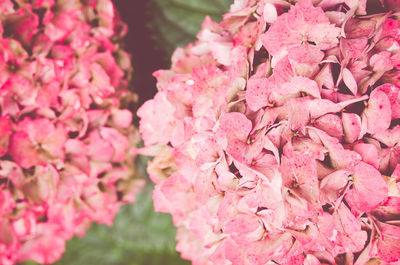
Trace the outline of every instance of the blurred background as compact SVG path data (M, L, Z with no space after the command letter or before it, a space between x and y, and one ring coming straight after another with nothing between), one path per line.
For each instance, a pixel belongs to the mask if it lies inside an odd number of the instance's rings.
M134 73L132 86L139 96L139 102L136 108L156 94L156 81L152 75L155 70L169 68L171 55L175 48L195 40L197 34L206 15L210 16L215 21L220 21L222 14L228 11L230 5L233 0L113 0L124 22L128 25L129 29L124 48L131 54ZM114 219L114 225L110 227L103 225L93 224L91 228L83 238L76 237L69 241L62 259L54 264L58 265L185 265L189 265L189 262L181 259L175 249L175 229L172 224L171 217L167 214L153 212L152 191L153 186L147 178L148 185L137 196L136 204L123 206ZM140 157L137 161L139 170L144 174L148 158ZM18 265L37 265L33 262L25 262Z

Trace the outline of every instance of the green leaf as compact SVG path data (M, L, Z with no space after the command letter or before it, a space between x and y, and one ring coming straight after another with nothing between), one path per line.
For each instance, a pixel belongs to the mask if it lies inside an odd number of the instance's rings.
M228 11L232 0L149 0L149 13L150 19L149 26L153 36L157 48L165 52L166 56L170 57L175 48L180 46L184 46L190 42L194 41L197 34L206 15L208 15L215 21L219 21L222 19L222 15Z
M127 205L123 206L115 218L114 225L110 227L103 225L94 224L85 237L81 238L75 237L67 243L67 249L61 260L55 263L57 265L145 265L149 264L154 265L189 265L190 263L181 259L175 249L175 231L170 215L154 212L151 194L153 187L149 183L137 197L137 202L132 205ZM26 262L20 265L33 265L36 263Z

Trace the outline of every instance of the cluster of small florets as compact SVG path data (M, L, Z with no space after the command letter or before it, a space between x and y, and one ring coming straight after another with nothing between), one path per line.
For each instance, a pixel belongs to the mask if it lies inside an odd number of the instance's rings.
M132 150L138 141L137 133L131 123L133 114L126 108L135 97L127 88L131 69L129 56L121 49L119 41L127 31L115 11L111 0L14 0L2 0L0 4L0 264L6 265L27 259L32 259L41 263L51 263L60 257L65 247L65 240L70 239L74 234L83 235L91 221L110 224L120 204L134 201L134 194L141 182L132 178L134 156Z
M149 153L157 154L147 169L156 185L153 197L156 210L172 214L174 224L178 227L177 248L184 258L192 260L194 264L255 264L396 264L400 256L400 192L400 125L400 29L399 14L394 12L397 1L388 1L390 8L377 2L337 0L327 1L282 1L236 0L220 24L206 19L195 43L173 53L171 70L160 70L154 74L158 81L158 94L139 109L140 129ZM379 11L369 12L369 4L376 5Z

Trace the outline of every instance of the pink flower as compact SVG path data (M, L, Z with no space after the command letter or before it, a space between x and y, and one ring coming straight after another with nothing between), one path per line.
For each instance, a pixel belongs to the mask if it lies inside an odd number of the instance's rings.
M124 32L118 29L122 22L116 18L117 14L111 1L69 1L35 0L16 3L9 1L0 1L0 199L0 264L15 264L28 258L44 264L52 263L60 258L65 249L65 241L76 235L83 236L92 221L112 225L113 218L121 205L135 200L135 194L145 182L133 177L135 153L133 149L139 141L138 133L132 124L133 114L122 104L129 104L135 96L127 88L132 70L129 60L116 60L117 54L127 54L121 50L119 42ZM98 26L92 22L96 19L101 20ZM37 13L38 9L43 13L40 17Z
M159 93L139 109L140 129L146 144L143 152L156 156L147 169L156 185L154 195L156 210L170 213L178 229L177 250L194 264L226 265L231 264L349 264L398 263L399 181L400 143L400 128L398 124L399 28L398 17L386 9L385 13L374 13L366 1L292 1L273 1L241 0L235 2L220 25L206 19L195 43L177 50L173 56L171 70L156 71Z
M314 52L319 52L319 50L326 50L337 45L338 41L337 37L338 37L340 30L332 24L329 21L323 10L319 7L315 8L310 0L302 1L298 4L294 6L287 12L278 17L276 21L271 26L266 33L262 35L263 44L267 50L271 55L280 57L281 56L289 51L293 48L300 47L305 48L309 46Z

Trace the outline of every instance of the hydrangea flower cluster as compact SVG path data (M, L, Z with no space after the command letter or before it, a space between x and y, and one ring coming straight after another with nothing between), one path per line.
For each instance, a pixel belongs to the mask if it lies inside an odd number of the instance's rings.
M399 264L400 252L400 70L400 26L398 1L386 1L376 9L369 9L370 2L346 0L308 0L294 1L236 0L219 25L206 18L195 43L176 50L173 56L171 69L158 71L154 74L158 81L158 94L139 109L140 128L146 147L143 151L156 156L147 169L156 186L153 194L155 210L172 214L174 223L177 227L177 249L195 264L235 265L286 264Z
M110 225L116 212L123 203L133 202L135 193L143 183L141 179L133 179L135 153L131 152L139 140L139 134L132 125L132 115L127 106L134 101L136 96L127 89L132 70L129 55L122 49L120 41L126 32L126 27L121 21L110 0L1 0L0 5L0 264L6 265L27 259L32 259L40 263L52 263L60 257L64 250L66 241L76 234L82 236L92 221Z

